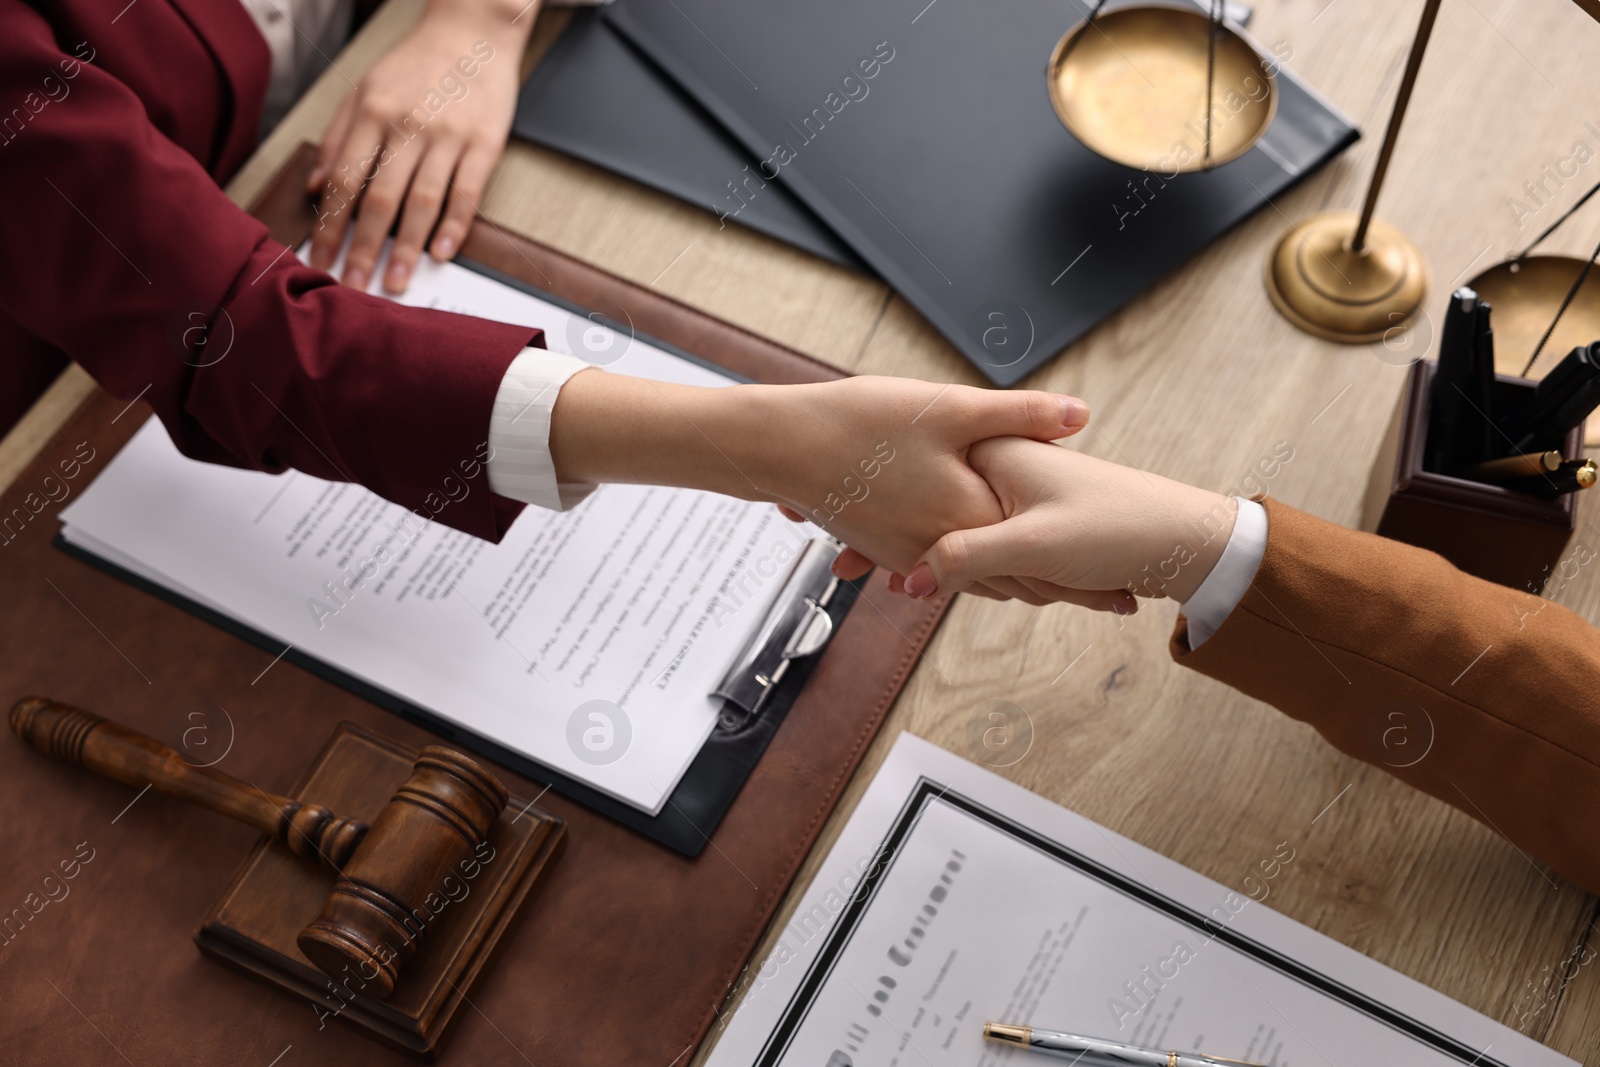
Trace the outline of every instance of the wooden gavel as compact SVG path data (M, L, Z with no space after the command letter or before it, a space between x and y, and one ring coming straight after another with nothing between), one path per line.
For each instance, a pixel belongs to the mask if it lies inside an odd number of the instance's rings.
M11 730L43 753L129 785L147 786L248 824L299 855L319 860L339 874L319 917L298 935L297 946L320 971L336 979L358 978L364 992L381 999L388 997L432 916L423 903L480 847L507 804L508 792L498 780L473 761L448 748L433 745L422 749L411 773L371 825L337 816L326 808L268 794L215 769L191 764L172 748L93 713L42 697L19 700L8 717Z

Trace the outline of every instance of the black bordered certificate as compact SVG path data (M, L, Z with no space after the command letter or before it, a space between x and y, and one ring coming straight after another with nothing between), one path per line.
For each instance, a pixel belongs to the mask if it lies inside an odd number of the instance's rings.
M712 1053L711 1066L908 1067L1028 1062L980 1038L985 1020L1027 1024L1149 1046L1274 1064L1471 1065L1478 1067L1565 1067L1573 1061L1271 910L1273 885L1301 874L1308 841L1271 842L1231 890L943 750L903 733L769 955L740 977L746 998Z

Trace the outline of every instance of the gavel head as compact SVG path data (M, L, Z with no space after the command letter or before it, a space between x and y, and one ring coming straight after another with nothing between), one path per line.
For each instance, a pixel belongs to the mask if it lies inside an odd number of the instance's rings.
M467 757L441 746L424 747L407 780L377 817L334 886L319 918L301 932L296 943L305 956L324 973L352 990L381 1000L389 996L406 961L416 952L418 940L444 909L454 886L459 886L507 803L507 791L497 779Z

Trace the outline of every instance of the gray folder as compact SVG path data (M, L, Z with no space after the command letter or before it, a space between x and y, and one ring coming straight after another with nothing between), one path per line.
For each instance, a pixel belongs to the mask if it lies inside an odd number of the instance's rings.
M718 214L724 224L744 225L843 266L867 273L868 266L800 201L775 181L746 203L735 198L728 185L759 162L689 96L606 23L596 9L576 11L569 25L542 59L521 90L513 128L515 135L604 167Z
M577 39L567 62L537 75L518 115L517 132L593 160L840 262L822 234L841 240L907 299L993 383L1014 384L1248 215L1356 140L1355 126L1297 79L1280 70L1278 114L1262 143L1241 159L1210 172L1166 177L1120 166L1092 153L1062 127L1048 101L1044 69L1054 42L1088 10L1072 0L872 0L618 0L602 14L638 51ZM664 71L681 92L655 90ZM789 210L785 190L813 214Z

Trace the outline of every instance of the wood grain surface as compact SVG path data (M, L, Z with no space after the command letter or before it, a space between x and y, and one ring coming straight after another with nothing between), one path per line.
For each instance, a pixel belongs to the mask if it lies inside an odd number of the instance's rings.
M802 889L900 728L964 754L990 700L1012 701L1034 740L1025 758L998 772L1235 889L1251 866L1288 840L1298 857L1273 884L1270 906L1586 1063L1600 1065L1600 966L1567 966L1599 946L1596 899L1563 882L1476 821L1330 749L1309 728L1170 663L1164 646L1175 608L1159 603L1120 623L1068 607L1041 609L961 597L940 630L796 884ZM1431 264L1433 284L1419 327L1388 343L1344 348L1299 334L1271 309L1260 279L1266 250L1291 221L1325 208L1358 208L1420 6L1419 0L1262 0L1250 31L1267 46L1288 43L1291 68L1363 127L1366 139L1117 314L1024 384L1088 398L1095 414L1081 448L1217 490L1237 491L1278 441L1295 453L1265 488L1281 500L1340 523L1356 526L1370 467L1412 358L1432 353L1443 293L1525 243L1600 177L1599 25L1567 0L1464 0L1444 5L1377 212L1416 239ZM881 283L807 256L633 183L538 147L512 142L479 209L499 223L848 370L978 384L979 378L920 317ZM302 138L317 138L343 91L416 19L421 0L390 0L238 176L229 193L247 203ZM72 372L0 446L0 479L9 479L86 392L81 373ZM1592 205L1551 242L1551 250L1587 255L1600 227L1600 205ZM1600 577L1588 567L1557 599L1593 620L1600 620ZM1600 495L1581 503L1578 538L1600 541ZM542 15L532 54L547 46L566 16ZM773 929L781 928L799 893L793 891ZM1542 205L1523 188L1543 180Z

